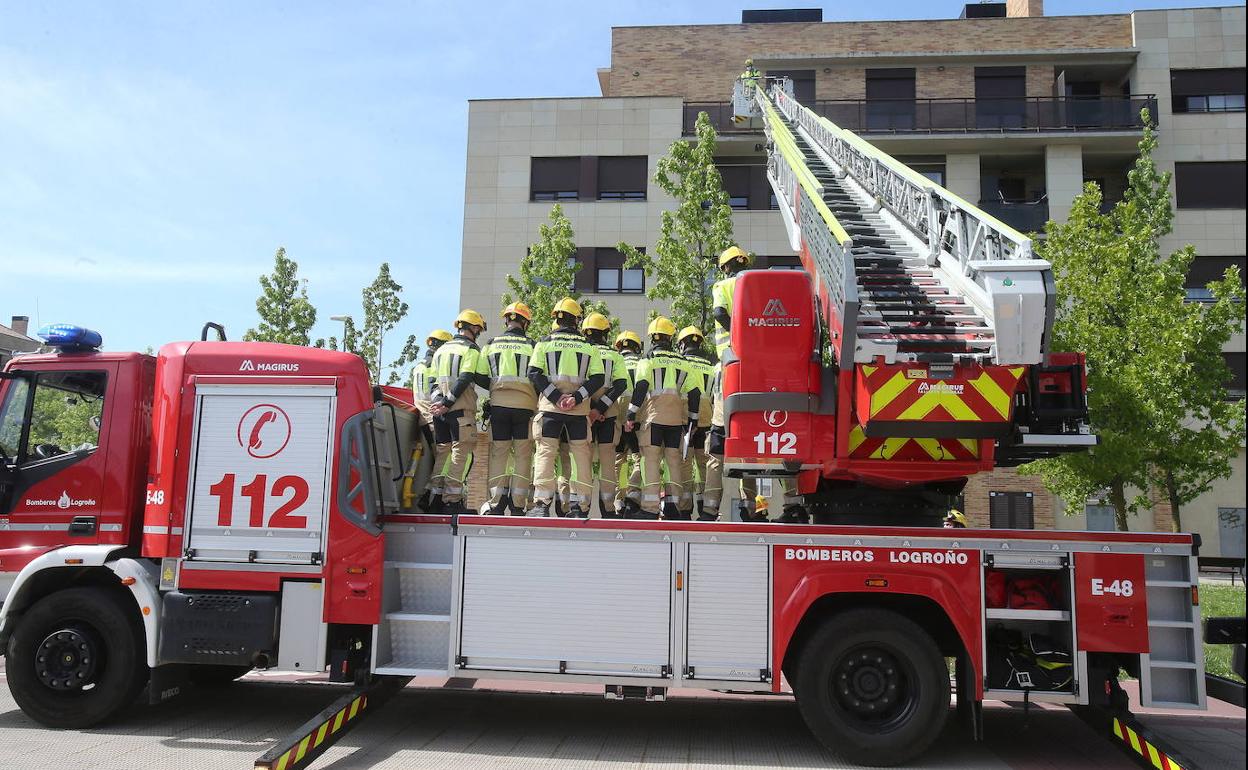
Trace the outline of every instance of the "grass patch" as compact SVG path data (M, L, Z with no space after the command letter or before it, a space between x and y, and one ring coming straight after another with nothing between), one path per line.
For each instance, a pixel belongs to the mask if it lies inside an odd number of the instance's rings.
M1224 616L1245 616L1245 589L1244 584L1214 583L1205 582L1200 584L1201 618ZM1233 645L1214 645L1204 644L1205 666L1207 672L1238 681L1244 681L1231 671L1231 657Z

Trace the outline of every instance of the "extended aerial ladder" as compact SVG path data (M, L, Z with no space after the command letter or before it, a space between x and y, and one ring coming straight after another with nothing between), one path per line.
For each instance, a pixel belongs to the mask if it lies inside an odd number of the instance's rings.
M769 359L779 339L745 339L764 323L749 298L763 301L781 285L774 276L742 276L734 323L734 354L725 367L726 413L741 418L743 431L729 427L728 467L736 475L798 475L804 493L831 486L841 504L875 503L846 489L938 487L946 494L974 473L1095 445L1087 425L1083 355L1050 350L1056 298L1050 263L1034 257L1031 239L796 101L787 80L772 80L767 88L736 82L734 116L759 126L767 135L768 173L792 246L809 275L820 337L813 350L829 359L810 378L804 394L772 381L778 362ZM782 464L750 450L750 412L806 413L812 438L833 435L834 446L815 441Z

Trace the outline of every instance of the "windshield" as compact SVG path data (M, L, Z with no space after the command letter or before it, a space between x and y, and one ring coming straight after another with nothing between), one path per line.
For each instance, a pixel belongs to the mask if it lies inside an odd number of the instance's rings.
M26 402L30 389L30 382L24 379L9 380L3 405L0 409L0 459L14 458L18 455L25 413Z

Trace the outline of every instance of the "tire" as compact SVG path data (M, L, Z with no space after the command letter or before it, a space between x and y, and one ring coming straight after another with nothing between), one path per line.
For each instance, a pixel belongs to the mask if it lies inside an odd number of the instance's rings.
M239 666L204 664L190 666L187 675L188 679L197 686L205 688L217 688L227 686L239 678L250 672L253 668L246 666Z
M83 728L106 721L133 703L150 675L145 660L145 642L141 620L131 599L105 587L67 588L44 597L22 615L8 643L6 672L9 689L21 710L45 726L60 728ZM58 667L41 665L40 660L54 657L64 662Z
M905 762L923 753L942 731L950 709L950 691L947 666L936 644L921 626L891 611L862 609L847 611L827 620L807 641L798 655L794 691L799 710L810 730L827 748L854 763L871 766L889 766Z

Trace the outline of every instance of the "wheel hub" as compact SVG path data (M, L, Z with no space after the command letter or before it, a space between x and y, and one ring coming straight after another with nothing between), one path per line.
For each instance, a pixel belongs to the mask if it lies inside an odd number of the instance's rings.
M52 632L41 642L36 651L35 662L37 677L48 688L59 691L79 689L93 682L98 664L99 645L93 634L83 628L67 627Z
M880 724L893 721L908 709L911 696L905 669L891 652L881 648L857 648L843 656L833 670L832 687L836 703L850 717L859 721Z

